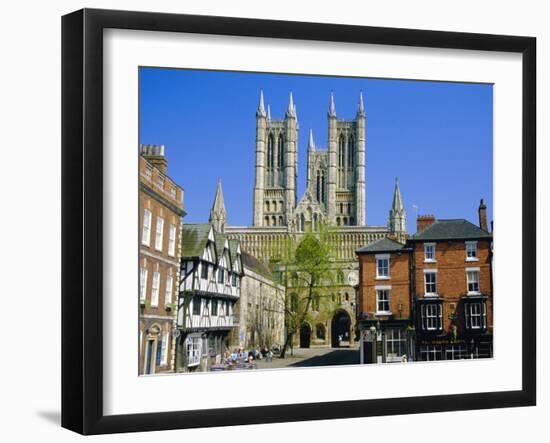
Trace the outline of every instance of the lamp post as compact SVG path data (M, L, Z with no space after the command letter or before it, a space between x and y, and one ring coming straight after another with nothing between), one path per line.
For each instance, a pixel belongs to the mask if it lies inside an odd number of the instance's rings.
M376 326L371 324L370 331L372 343L372 354L371 359L372 357L372 363L376 363L377 361L377 339L378 335Z

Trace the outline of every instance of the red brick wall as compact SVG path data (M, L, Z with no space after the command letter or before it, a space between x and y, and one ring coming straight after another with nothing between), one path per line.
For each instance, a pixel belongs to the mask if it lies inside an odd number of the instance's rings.
M488 331L492 332L493 321L491 269L490 262L490 241L481 239L477 243L477 251L478 261L466 261L466 247L464 241L442 241L436 242L435 251L436 263L424 263L424 243L415 243L414 256L416 270L415 277L415 292L417 297L423 297L425 292L424 285L424 269L437 269L437 293L443 300L443 332L448 332L451 324L450 317L453 303L459 309L459 300L467 294L467 285L466 268L480 268L480 289L481 293L488 296L487 305L487 317Z
M141 344L140 351L139 374L143 373L146 345L148 340L154 340L153 353L164 332L169 332L169 342L167 348L167 366L155 367L155 372L166 372L172 370L172 332L175 315L175 305L177 301L177 288L180 254L180 237L181 217L173 208L183 209L183 190L172 182L170 178L166 177L140 157L140 184L146 188L140 190L139 223L139 244L140 252L138 276L141 268L147 269L146 294L146 300L145 305L140 304L140 333ZM142 244L143 220L145 208L152 212L149 246ZM151 306L151 302L154 272L159 272L159 282L158 303L156 307ZM164 224L161 250L156 249L156 237L157 219L160 215L164 220ZM172 275L172 306L167 306L165 299L167 279L168 275ZM169 255L170 225L174 225L176 229L174 255ZM139 304L139 293L134 296ZM155 336L151 331L160 331ZM164 181L159 181L159 177L164 177Z
M389 279L376 279L376 254L365 254L359 255L360 276L359 299L359 313L368 312L370 319L374 318L374 314L377 310L376 301L376 291L375 286L391 286L390 301L390 308L394 319L408 319L410 315L409 278L409 253L390 253L390 264ZM401 305L401 315L399 311L399 305Z

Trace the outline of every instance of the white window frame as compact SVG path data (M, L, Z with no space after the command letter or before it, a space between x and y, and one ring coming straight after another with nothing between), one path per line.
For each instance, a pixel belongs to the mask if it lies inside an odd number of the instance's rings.
M427 303L422 305L421 309L422 325L422 329L426 331L441 331L442 329L443 318L442 317L442 307L441 303Z
M174 224L170 224L169 229L169 240L168 251L168 255L173 257L175 256L176 242L176 227Z
M426 345L420 347L420 353L421 361L437 361L443 360L444 356L443 349L441 345ZM422 358L425 354L426 358L427 356L426 360ZM438 356L441 358L436 358Z
M383 280L390 279L390 254L378 254L375 256L376 266L376 279L379 280ZM387 274L385 275L379 273L380 270L379 261L384 261L382 260L387 260Z
M435 263L436 261L436 243L434 242L426 242L428 243L424 243L424 262L427 263ZM428 252L427 252L429 248L432 248L432 253L433 257L432 258L428 258Z
M140 268L140 302L145 302L147 295L147 285L148 269L144 267Z
M480 268L466 268L466 284L467 294L470 295L478 295L481 293L480 290ZM473 276L473 274L477 275L477 291L471 291L470 288L470 277L471 273Z
M164 301L166 306L172 303L173 283L173 279L172 275L168 275L166 279L165 295L165 299Z
M385 331L385 342L386 362L402 362L405 360L402 358L407 356L407 340L406 333L404 330L397 328L392 328ZM399 353L391 352L391 354L389 350L391 346L393 352L393 347L398 347L400 352Z
M168 345L170 334L168 331L164 331L162 336L161 349L161 366L166 366L168 363Z
M474 330L486 329L487 325L487 314L486 303L482 301L477 302L468 303L466 309L466 325L468 329L476 329ZM473 306L479 307L479 312L473 313ZM474 326L473 318L478 319L479 323Z
M392 314L391 309L391 286L375 286L376 296L376 315L390 315ZM379 309L381 300L379 296L381 292L387 292L387 301L383 302L388 304L388 310L381 310Z
M445 360L455 360L468 359L469 355L465 344L452 344L446 346L445 351Z
M187 365L189 367L197 366L200 364L202 349L202 339L199 337L188 337L186 340Z
M465 242L466 260L468 262L475 262L479 261L478 254L477 241L467 241ZM469 255L469 247L473 247L474 253L476 255L470 256Z
M157 216L156 225L155 248L156 250L161 251L162 251L163 244L164 222L164 218L160 216Z
M143 219L142 234L142 244L148 246L150 246L151 229L152 219L152 212L148 209L144 209Z
M160 272L156 271L154 272L153 273L152 285L151 298L151 307L158 307L159 298L160 280Z
M438 296L437 289L437 269L425 269L424 272L424 296L427 297L436 297ZM435 291L433 292L428 292L427 289L427 280L426 275L431 274L435 275Z

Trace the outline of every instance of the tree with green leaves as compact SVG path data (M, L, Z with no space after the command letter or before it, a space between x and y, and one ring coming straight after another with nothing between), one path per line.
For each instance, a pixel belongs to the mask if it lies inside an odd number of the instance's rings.
M285 288L285 324L287 333L280 357L284 358L288 349L292 345L294 338L308 317L313 304L320 304L320 298L325 296L323 289L331 285L338 268L333 256L333 246L331 240L331 229L323 225L317 232L308 232L302 235L289 237L286 247L282 251L278 260L274 263L280 277L280 282Z

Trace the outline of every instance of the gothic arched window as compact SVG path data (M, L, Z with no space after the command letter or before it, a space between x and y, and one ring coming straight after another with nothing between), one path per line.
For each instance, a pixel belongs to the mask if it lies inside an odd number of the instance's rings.
M339 138L339 142L338 161L338 166L343 168L344 164L344 158L345 142L345 138L343 134L341 134Z
M344 175L345 157L345 139L344 134L341 134L339 138L338 161L338 187L343 188L345 185Z
M348 166L350 169L353 168L355 161L355 144L353 135L350 135L349 139L348 140Z
M321 190L322 194L321 201L326 204L325 187L325 176L323 172L321 179Z
M268 140L267 165L268 169L272 169L274 164L274 139L273 134L269 134Z
M268 137L267 156L267 186L273 186L275 185L273 169L274 167L274 156L275 144L274 137L271 132Z
M269 226L269 218L267 215L265 218L265 226Z
M272 219L272 226L276 226L277 225L277 221L276 216L273 216Z
M321 200L321 178L320 173L321 172L317 171L316 178L316 198L319 203Z
M278 153L277 163L277 167L281 169L282 167L283 169L284 157L284 142L283 135L281 134L278 139L277 153Z
M281 216L279 216L279 225L282 226L283 224L283 217Z
M266 212L270 212L270 202L268 201L265 202L266 208Z

